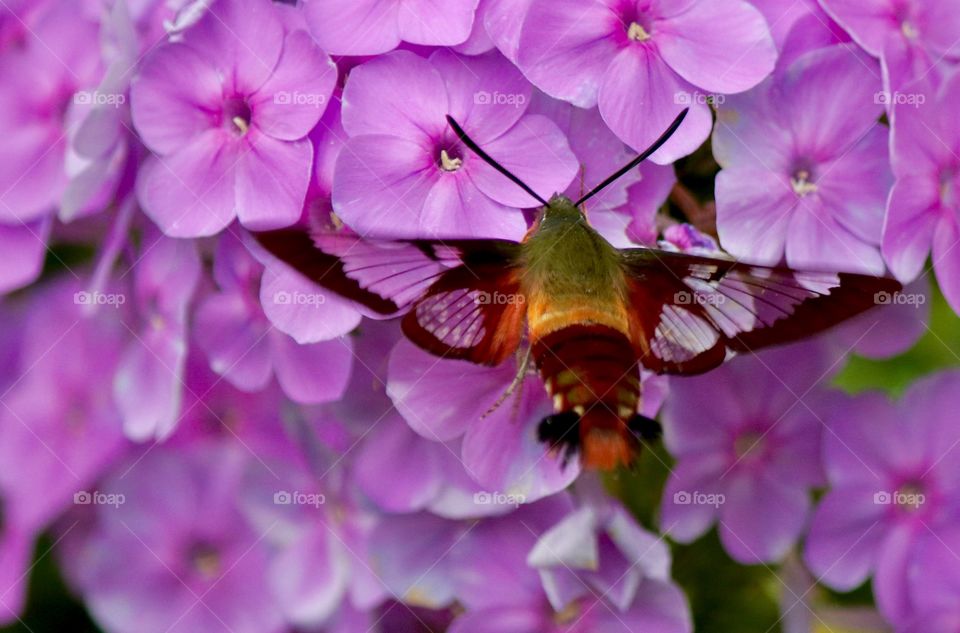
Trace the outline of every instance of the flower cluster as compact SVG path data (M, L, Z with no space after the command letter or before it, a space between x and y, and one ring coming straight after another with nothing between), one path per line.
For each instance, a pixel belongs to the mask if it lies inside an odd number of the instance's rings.
M402 633L571 633L720 631L675 567L714 528L725 555L742 565L764 564L782 594L779 619L790 633L855 621L820 590L853 591L871 579L874 599L861 629L953 633L960 618L960 373L891 361L906 378L898 398L872 389L852 396L835 378L912 354L921 335L954 365L955 313L960 310L960 13L944 0L0 0L0 595L0 625L30 621L34 562L50 557L96 624L107 633ZM642 457L663 474L639 512L625 472L606 480L545 449L537 426L552 402L534 374L514 385L520 359L489 367L432 356L401 337L399 325L310 282L259 248L250 232L322 221L367 236L524 238L533 216L531 198L467 148L447 123L451 115L484 150L545 198L556 191L575 198L647 147L685 107L689 116L666 146L587 204L590 222L613 244L726 253L757 263L894 276L907 286L901 294L876 296L877 309L810 341L734 359L713 373L688 379L642 373L643 414L664 424L664 447ZM930 304L952 331L937 335Z

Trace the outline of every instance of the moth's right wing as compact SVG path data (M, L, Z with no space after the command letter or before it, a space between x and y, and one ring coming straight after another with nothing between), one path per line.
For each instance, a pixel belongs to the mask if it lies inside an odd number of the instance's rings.
M498 297L518 297L521 292L519 274L520 243L494 239L410 240L382 240L361 238L345 231L321 231L313 232L292 228L253 234L266 250L313 282L363 306L378 315L386 317L407 313L403 321L403 332L418 346L439 356L497 365L515 350L522 334L525 301L498 301Z

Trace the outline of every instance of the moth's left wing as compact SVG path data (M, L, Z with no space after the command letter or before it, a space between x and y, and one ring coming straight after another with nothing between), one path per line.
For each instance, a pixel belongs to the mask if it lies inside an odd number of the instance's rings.
M717 367L731 354L794 341L827 329L876 305L880 293L896 294L902 287L895 280L850 273L795 271L788 268L756 266L725 259L643 248L620 250L629 288L634 339L640 341L639 359L648 368L659 373L696 374Z
M418 346L439 356L487 364L498 364L515 350L522 335L525 304L521 296L518 268L520 245L515 242L494 239L402 240L362 238L346 231L321 230L311 232L294 228L254 234L257 241L273 255L312 281L385 317L406 313L402 325L405 334Z

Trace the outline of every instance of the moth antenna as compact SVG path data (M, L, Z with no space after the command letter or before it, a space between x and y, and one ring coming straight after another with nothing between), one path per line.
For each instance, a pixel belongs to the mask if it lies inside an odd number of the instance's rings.
M468 136L462 128L450 115L446 115L447 122L454 131L460 140L479 157L492 167L516 184L531 196L543 205L547 207L549 203L540 196L530 187L504 167L483 150Z
M653 144L623 167L603 181L574 204L578 207L584 203L593 196L601 191L634 168L658 150L677 130L689 112L689 108L685 108L674 120L667 129Z

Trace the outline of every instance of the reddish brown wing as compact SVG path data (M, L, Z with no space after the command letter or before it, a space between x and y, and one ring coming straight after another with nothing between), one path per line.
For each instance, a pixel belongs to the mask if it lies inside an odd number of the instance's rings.
M526 303L520 292L517 264L520 244L504 240L377 240L363 239L347 232L307 232L296 228L254 234L256 239L272 254L314 282L383 316L393 316L409 310L402 323L404 333L418 346L439 356L485 364L498 364L515 350L522 334Z
M876 305L878 293L897 293L902 287L895 280L855 274L796 271L781 267L754 266L729 260L651 249L625 249L621 253L628 280L635 340L641 340L641 362L648 368L659 373L696 374L714 368L734 353L790 342L825 330Z

